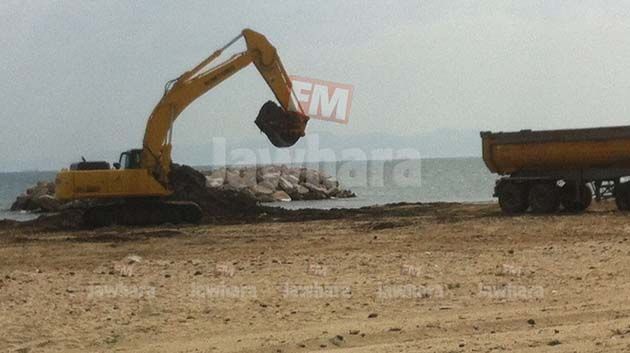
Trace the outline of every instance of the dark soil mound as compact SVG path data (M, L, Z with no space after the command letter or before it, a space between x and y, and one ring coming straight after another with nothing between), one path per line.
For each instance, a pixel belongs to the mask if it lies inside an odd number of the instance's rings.
M233 190L225 189L215 189L206 187L206 177L201 173L190 166L182 165L173 165L170 177L171 183L174 193L171 197L171 200L180 201L191 201L197 203L203 211L203 222L209 222L213 220L235 218L246 216L256 216L261 210L253 196Z

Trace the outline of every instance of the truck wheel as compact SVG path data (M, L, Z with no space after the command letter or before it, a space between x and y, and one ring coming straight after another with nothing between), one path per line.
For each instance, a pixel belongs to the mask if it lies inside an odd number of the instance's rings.
M567 211L572 212L581 212L587 209L590 205L592 201L593 195L590 187L586 184L581 184L579 191L579 200L576 199L577 195L577 183L567 182L561 189L561 202L563 206Z
M527 210L528 206L527 188L525 184L520 184L508 182L501 186L498 194L499 204L503 212L507 214L514 214L521 213Z
M529 203L534 213L552 213L557 211L560 205L560 188L554 183L540 183L534 185L529 192Z
M619 183L615 185L614 193L615 197L615 201L617 208L621 211L630 211L630 183Z

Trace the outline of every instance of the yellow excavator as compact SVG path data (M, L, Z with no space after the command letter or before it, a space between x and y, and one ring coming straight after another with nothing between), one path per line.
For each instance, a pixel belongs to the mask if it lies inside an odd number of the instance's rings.
M112 169L108 163L100 161L95 162L83 160L59 172L56 178L56 198L63 201L84 199L99 200L84 213L84 223L93 225L120 224L198 222L202 216L201 208L193 202L179 201L169 201L168 197L173 194L174 186L171 182L172 165L171 156L173 128L174 122L184 109L198 98L240 70L253 63L275 95L280 107L270 101L263 105L254 122L276 147L290 147L305 134L305 128L309 118L302 111L292 90L292 83L275 49L263 35L247 28L242 33L192 69L166 84L164 94L153 110L148 120L141 149L132 149L122 153ZM228 48L242 38L246 41L246 50L236 54L224 62L209 68L210 64Z

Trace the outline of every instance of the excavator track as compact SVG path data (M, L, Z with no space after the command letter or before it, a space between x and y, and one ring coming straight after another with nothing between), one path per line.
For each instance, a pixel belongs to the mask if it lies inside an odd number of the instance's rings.
M202 210L196 203L184 201L138 201L132 202L97 205L86 210L83 216L83 222L86 227L103 227L113 225L124 225L137 226L156 225L168 223L174 224L187 223L199 223L202 217Z

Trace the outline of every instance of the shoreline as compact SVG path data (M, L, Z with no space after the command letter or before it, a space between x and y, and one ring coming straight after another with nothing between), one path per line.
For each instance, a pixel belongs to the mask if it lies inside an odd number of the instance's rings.
M357 213L364 209L386 209L395 208L401 206L419 206L428 207L446 205L462 205L479 206L498 205L497 201L441 201L419 202L408 202L404 201L381 204L363 204L358 200L351 199L361 204L347 207L319 207L308 204L314 203L319 204L324 203L328 204L336 201L347 203L347 199L330 199L326 200L298 201L291 201L268 203L259 205L264 215L267 211L276 216L280 215L284 216L293 214L307 214L312 213L324 218L328 218L326 214L336 215L340 213L351 215ZM5 214L14 214L23 219L7 218L0 218L0 230L3 222L5 227L9 224L14 224L17 226L33 226L37 227L38 223L45 222L49 219L55 219L65 214L62 212L46 212L16 211L5 210L0 212L0 215ZM261 221L260 216L255 219L251 218L234 222L203 222L199 224L183 224L183 226L199 226L217 224L242 223L242 221ZM297 203L301 204L296 207L282 207ZM123 226L120 227L137 228L143 228L143 226ZM155 225L151 227L163 227L160 225ZM61 228L58 230L62 231L65 229Z

